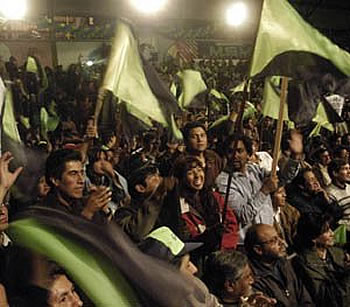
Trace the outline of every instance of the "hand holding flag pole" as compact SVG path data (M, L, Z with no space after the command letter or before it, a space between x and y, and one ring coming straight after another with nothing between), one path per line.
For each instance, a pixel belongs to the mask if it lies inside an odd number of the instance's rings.
M235 134L239 132L242 132L242 121L245 108L246 102L248 99L248 89L249 81L247 78L244 83L243 99L240 105L239 112L237 116L235 124L234 133ZM232 182L233 172L231 169L229 172L229 176L227 182L224 205L222 215L222 225L226 226L225 225L225 221L227 216L227 211L229 195L231 183ZM238 146L237 145L238 141L236 139L234 142L233 149L234 154ZM220 245L222 242L222 238L224 234L224 230L221 238Z

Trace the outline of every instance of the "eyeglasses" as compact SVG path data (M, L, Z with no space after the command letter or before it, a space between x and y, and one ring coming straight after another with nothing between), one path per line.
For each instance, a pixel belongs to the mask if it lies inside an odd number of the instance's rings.
M276 244L282 241L282 239L278 236L273 237L272 239L260 242L255 245L273 244Z

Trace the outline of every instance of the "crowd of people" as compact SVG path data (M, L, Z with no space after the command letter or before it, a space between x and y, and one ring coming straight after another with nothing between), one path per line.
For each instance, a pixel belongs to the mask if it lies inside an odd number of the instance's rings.
M51 208L104 227L116 224L143 253L167 263L196 284L205 295L202 304L191 303L196 306L348 306L350 302L350 170L349 164L350 134L339 135L324 133L310 139L304 130L284 129L277 173L272 173L272 153L276 128L274 120L256 113L244 121L242 129L235 131L236 111L232 111L225 123L214 129L208 129L208 121L204 112L188 112L176 121L182 132L183 140L174 139L165 128L155 126L128 138L123 132L123 124L119 118L114 129L97 130L93 117L98 93L99 79L87 77L79 64L72 64L68 70L43 68L35 56L31 53L22 67L13 56L0 70L1 77L13 94L14 114L22 141L21 150L35 157L35 173L30 163L10 168L11 161L17 159L15 151L2 153L0 160L0 229L1 235L0 306L89 306L93 304L84 294L74 288L74 281L64 267L17 245L6 232L9 223L21 213L36 207ZM229 75L219 76L225 65L213 70L203 61L197 68L204 71L205 80L211 79L221 90L228 91L219 84ZM41 108L59 119L55 128L44 133L40 116ZM32 172L25 179L26 191L19 183L29 168ZM261 101L258 91L253 94L253 101ZM241 73L237 67L236 78L233 83L237 83ZM103 68L94 77L102 75Z

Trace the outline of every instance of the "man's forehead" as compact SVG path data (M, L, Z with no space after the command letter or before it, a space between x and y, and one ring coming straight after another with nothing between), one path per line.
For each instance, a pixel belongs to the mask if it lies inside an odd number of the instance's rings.
M199 127L195 127L190 130L190 134L206 133L206 132L202 127L198 126Z
M244 144L242 140L238 140L237 143L237 150L239 147L239 149L243 148L241 149L246 149ZM234 141L230 144L230 148L233 148L235 143L235 141Z
M64 170L66 171L77 170L81 170L83 167L83 165L81 161L77 160L72 160L74 161L69 161L65 162L65 166Z
M260 240L261 239L267 240L272 238L278 235L277 234L277 233L273 226L268 225L264 225L264 227L261 227L257 232L257 234Z

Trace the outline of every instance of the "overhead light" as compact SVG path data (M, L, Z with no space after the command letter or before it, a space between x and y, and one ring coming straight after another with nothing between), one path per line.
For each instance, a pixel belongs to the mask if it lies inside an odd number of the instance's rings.
M226 16L226 20L228 24L234 26L238 26L245 22L246 18L247 20L248 12L247 5L242 2L235 2L227 9Z
M1 0L0 3L0 11L6 19L12 20L21 19L25 16L27 9L27 0L13 0L7 1Z
M146 0L148 1L142 0L131 0L134 7L141 12L146 14L150 14L155 13L163 8L167 0Z

